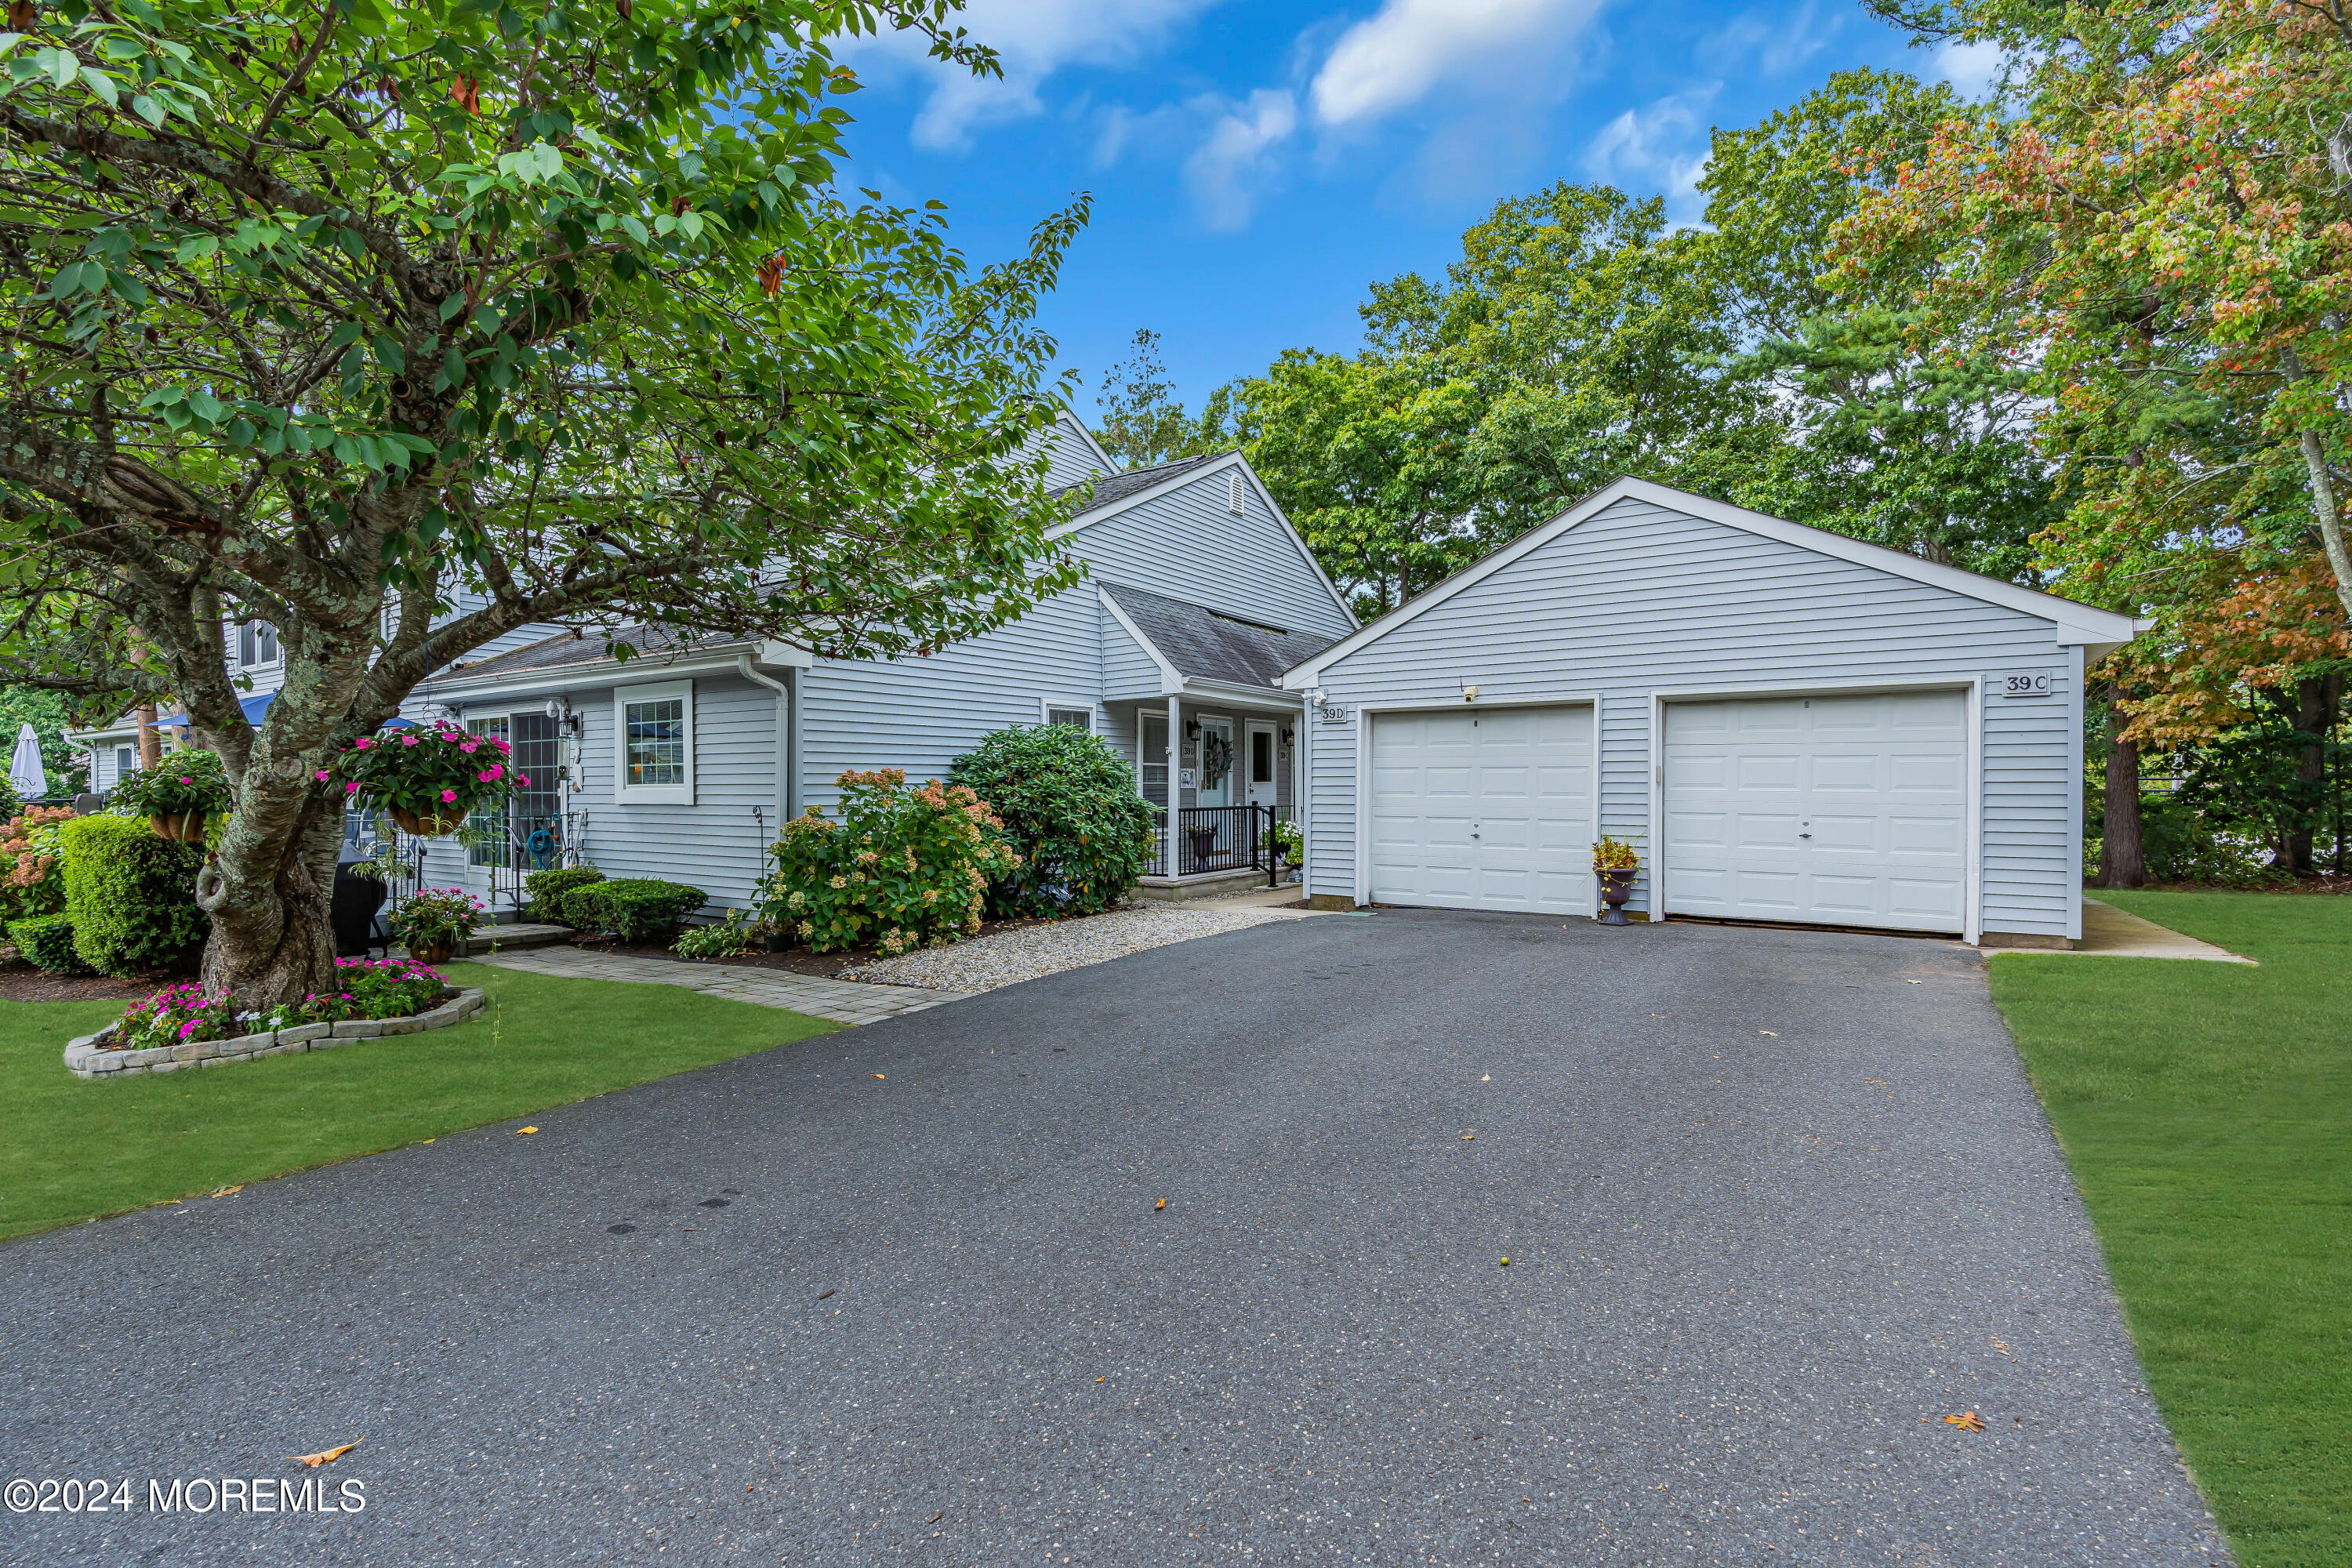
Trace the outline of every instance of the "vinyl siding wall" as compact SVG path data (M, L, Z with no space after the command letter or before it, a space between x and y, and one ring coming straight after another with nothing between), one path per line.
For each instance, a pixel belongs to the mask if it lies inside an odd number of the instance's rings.
M1325 585L1289 531L1270 511L1254 486L1244 485L1244 511L1236 517L1230 510L1227 470L1205 474L1158 498L1064 534L1068 545L1089 563L1094 577L1132 585L1290 630L1308 630L1337 638L1355 630L1355 623Z
M611 878L650 878L690 883L704 889L715 908L745 907L764 868L764 847L778 832L776 799L776 693L732 676L672 677L649 661L624 685L692 681L695 804L668 805L621 803L614 798L617 766L614 688L571 691L563 697L582 721L579 765L569 794L569 809L585 816L574 833L582 856ZM465 849L452 838L431 841L425 875L430 885L482 888L483 872L465 865ZM477 698L465 705L468 720L507 710L506 702ZM544 698L515 700L514 710L537 710Z
M1803 684L1822 690L1923 679L1984 679L1982 922L1986 931L2079 936L2080 648L2059 647L2052 622L1670 510L1627 499L1325 670L1318 679L1328 701L1349 710L1341 725L1313 719L1307 885L1313 894L1356 895L1358 741L1363 703L1459 703L1464 682L1478 685L1480 707L1599 694L1601 705L1601 812L1603 832L1635 842L1646 862L1630 909L1649 909L1652 691ZM2015 670L2047 670L2053 683L2047 700L2002 698L2000 676Z

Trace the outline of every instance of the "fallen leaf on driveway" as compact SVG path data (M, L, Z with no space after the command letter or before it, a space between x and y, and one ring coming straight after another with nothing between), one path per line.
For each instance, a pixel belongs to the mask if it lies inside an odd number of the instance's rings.
M1759 1030L1759 1035L1770 1037L1778 1037L1777 1032L1766 1030Z
M937 1513L924 1522L928 1525L939 1522L944 1517L943 1513Z
M314 1468L332 1461L354 1448L363 1438L316 1453L291 1457L292 1461Z
M1475 1131L1465 1131L1461 1136L1461 1140L1465 1142L1474 1141L1475 1136Z
M540 1130L535 1126L528 1126L518 1129L518 1135L528 1135L534 1134Z
M208 1195L214 1198L221 1198L241 1190L243 1184L226 1186L213 1192Z
M835 1295L835 1288L829 1288L818 1294L815 1300L822 1300Z
M1907 979L1906 984L1922 984L1921 980L1914 979Z
M1985 1423L1971 1410L1958 1415L1947 1415L1944 1419L1947 1424L1971 1432L1979 1432L1985 1430Z
M1164 1197L1158 1200L1155 1204L1155 1212L1162 1211L1167 1207L1167 1201Z

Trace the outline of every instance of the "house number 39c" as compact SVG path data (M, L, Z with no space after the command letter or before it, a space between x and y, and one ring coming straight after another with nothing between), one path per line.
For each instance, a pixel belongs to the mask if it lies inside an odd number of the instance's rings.
M2010 673L2004 677L2003 697L2008 698L2043 698L2052 694L2052 678L2048 672Z

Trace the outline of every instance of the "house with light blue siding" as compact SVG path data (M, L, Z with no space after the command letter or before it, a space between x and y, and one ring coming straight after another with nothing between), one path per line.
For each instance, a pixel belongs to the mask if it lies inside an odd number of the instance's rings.
M1989 945L2068 946L2080 939L2084 668L2144 628L2130 617L1631 478L1620 481L1289 669L1281 683L1306 700L1302 826L1309 897L1328 908L1384 903L1591 916L1598 908L1591 846L1604 835L1632 843L1643 862L1629 908L1654 921L1675 917L1944 933Z
M1282 671L1357 628L1345 601L1238 452L1121 471L1067 415L1052 437L1052 475L1076 509L1054 535L1087 565L1087 578L1007 626L917 658L832 660L788 644L696 637L656 626L549 626L436 675L411 706L506 740L532 786L467 839L428 840L423 873L428 885L467 887L504 913L519 904L520 878L537 866L583 858L613 877L660 877L705 888L715 908L748 907L782 822L812 807L833 808L844 771L899 767L916 780L939 776L992 730L1064 722L1100 733L1132 767L1137 791L1161 810L1161 839L1147 893L1174 898L1266 879L1265 828L1291 815L1300 793L1302 699L1278 684Z

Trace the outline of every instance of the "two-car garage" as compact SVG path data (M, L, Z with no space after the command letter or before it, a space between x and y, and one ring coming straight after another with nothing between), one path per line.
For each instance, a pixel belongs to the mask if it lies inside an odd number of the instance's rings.
M1958 934L1991 944L2063 945L2078 937L2084 667L2136 633L2129 617L1631 479L1618 483L1288 672L1284 684L1307 695L1307 890L1323 905L1372 903L1585 915L1597 910L1590 846L1603 834L1633 844L1641 860L1633 912Z

